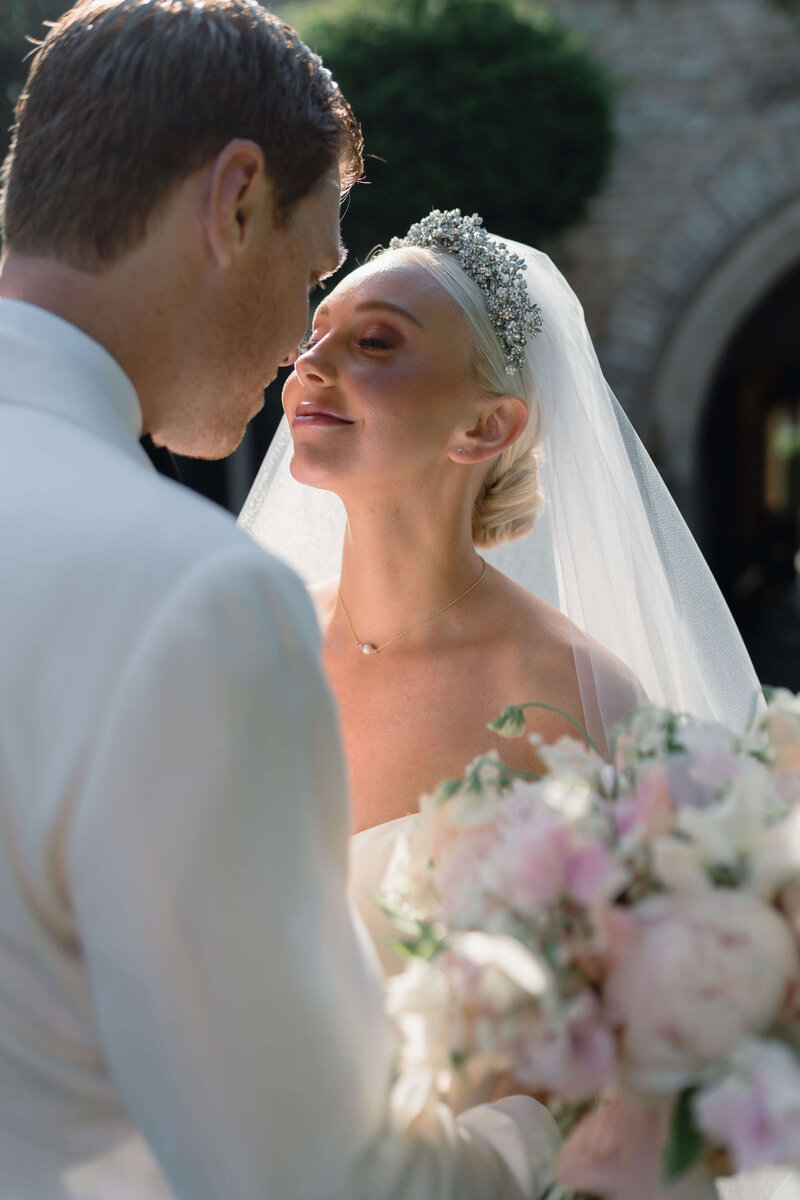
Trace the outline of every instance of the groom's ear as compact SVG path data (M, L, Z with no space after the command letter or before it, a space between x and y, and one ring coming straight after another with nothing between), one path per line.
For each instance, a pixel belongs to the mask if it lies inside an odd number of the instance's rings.
M491 397L490 403L483 407L479 415L470 428L458 436L448 455L451 460L460 463L475 463L491 459L514 443L526 427L529 415L527 406L521 398L513 395Z
M271 185L266 174L263 153L257 143L244 139L235 139L226 145L212 164L205 213L206 232L210 249L219 266L223 269L229 268L243 251L247 250L254 231L272 218L273 202Z

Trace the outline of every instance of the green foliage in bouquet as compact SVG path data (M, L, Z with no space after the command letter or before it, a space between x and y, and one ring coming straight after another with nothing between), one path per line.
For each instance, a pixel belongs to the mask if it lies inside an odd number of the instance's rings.
M544 769L534 780L504 765L496 750L474 759L459 780L448 780L420 800L420 811L401 834L383 884L384 910L393 915L407 959L406 969L387 983L388 1007L402 1034L398 1076L460 1103L497 1072L511 1072L520 1086L543 1096L565 1137L548 1200L585 1200L588 1193L665 1198L677 1179L708 1193L713 1172L730 1167L739 1172L798 1165L800 1123L800 695L765 688L767 704L756 704L746 730L737 733L716 722L642 702L610 732L608 753L600 753L584 727L567 713L543 702L509 705L488 727L503 738L526 737L536 746ZM578 732L547 745L525 730L528 708L560 712Z
M668 1140L664 1149L663 1164L664 1180L671 1182L679 1178L702 1158L706 1150L705 1140L695 1123L692 1104L697 1088L691 1087L683 1090L678 1097L674 1109Z
M374 245L383 244L434 207L479 211L489 229L529 243L538 243L575 222L607 176L613 147L612 114L613 89L607 75L572 34L547 13L518 16L509 0L446 0L435 7L424 0L384 1L372 7L302 27L301 32L331 68L363 126L368 154L367 183L354 189L343 234L356 259L362 259Z

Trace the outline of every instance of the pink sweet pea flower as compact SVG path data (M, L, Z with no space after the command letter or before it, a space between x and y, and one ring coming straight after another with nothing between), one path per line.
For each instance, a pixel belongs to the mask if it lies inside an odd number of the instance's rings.
M590 908L609 900L626 882L626 875L610 852L597 837L585 835L571 825L544 810L532 815L527 823L518 825L513 832L497 849L497 890L507 902L522 913L536 913L565 897L569 897Z
M671 833L674 827L675 818L668 773L663 762L651 762L642 767L637 774L635 791L632 796L618 802L614 809L618 828L622 837L631 834L648 839Z
M737 1171L749 1171L771 1166L791 1166L800 1164L800 1069L795 1055L781 1042L753 1039L743 1044L732 1058L733 1071L720 1082L701 1090L694 1099L695 1117L699 1127L707 1136L727 1149Z
M605 1021L599 1003L592 992L584 991L573 1001L566 1022L562 1020L553 1021L547 1012L531 1011L519 1020L519 1030L512 1043L513 1071L520 1084L527 1089L557 1093L567 1098L584 1099L612 1087L615 1081L616 1041Z

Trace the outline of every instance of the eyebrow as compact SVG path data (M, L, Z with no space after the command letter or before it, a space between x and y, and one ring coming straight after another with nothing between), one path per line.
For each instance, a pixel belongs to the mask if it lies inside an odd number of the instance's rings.
M373 300L365 300L356 305L355 311L359 312L373 310L386 311L403 317L424 330L424 324L412 313L406 309L390 301L375 299ZM323 316L327 313L328 302L324 301L317 307L317 315Z

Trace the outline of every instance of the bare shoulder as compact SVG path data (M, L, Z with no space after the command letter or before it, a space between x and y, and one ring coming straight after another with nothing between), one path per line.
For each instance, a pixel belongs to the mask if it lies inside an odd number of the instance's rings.
M507 644L518 667L518 685L547 690L547 701L565 709L584 723L599 714L585 710L598 704L602 709L604 726L608 728L627 714L633 705L644 698L643 688L632 672L616 655L589 636L559 610L502 575L497 575L497 591L507 616Z

